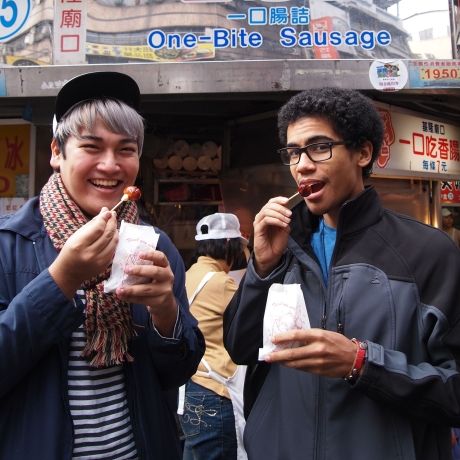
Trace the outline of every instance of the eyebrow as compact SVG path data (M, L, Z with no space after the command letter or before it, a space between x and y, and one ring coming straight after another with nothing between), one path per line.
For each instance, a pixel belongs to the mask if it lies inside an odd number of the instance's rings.
M99 142L103 142L103 138L97 136L91 135L81 135L77 138L82 141L87 140L95 141ZM119 143L125 143L123 144L129 143L133 143L137 144L137 141L133 138L122 138Z
M335 141L331 138L329 136L323 135L317 135L310 138L304 144L300 145L303 146L309 145L314 143ZM293 142L286 145L289 147L296 147L301 146L297 143Z

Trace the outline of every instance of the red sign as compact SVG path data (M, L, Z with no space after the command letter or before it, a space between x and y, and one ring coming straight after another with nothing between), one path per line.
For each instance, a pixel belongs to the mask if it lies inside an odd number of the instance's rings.
M310 25L310 29L312 33L317 34L324 37L328 36L330 32L334 30L333 22L331 17L324 17L320 18L311 20ZM335 47L331 45L326 45L324 46L314 46L314 54L315 58L320 59L339 59L339 53Z
M441 181L441 202L443 205L460 204L460 181L456 180L457 181Z
M380 154L377 160L377 164L380 168L384 168L390 160L390 150L391 146L395 141L395 135L392 123L391 115L390 111L381 108L377 108L382 118L384 125L384 136Z

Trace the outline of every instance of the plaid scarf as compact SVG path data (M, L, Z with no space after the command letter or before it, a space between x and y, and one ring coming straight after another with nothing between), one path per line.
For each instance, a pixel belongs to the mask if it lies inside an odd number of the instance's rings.
M110 266L104 272L84 282L81 287L85 290L86 302L86 312L85 327L87 339L82 355L88 359L90 366L98 368L122 364L124 362L133 360L128 351L128 343L134 332L129 303L121 301L113 293L107 294L103 292L103 283L110 275ZM60 251L69 237L78 229L88 222L88 220L77 205L68 195L59 173L54 173L43 188L40 194L40 209L43 219L45 228L55 248ZM123 220L130 223L138 223L137 205L130 201L122 204L117 214L118 225Z

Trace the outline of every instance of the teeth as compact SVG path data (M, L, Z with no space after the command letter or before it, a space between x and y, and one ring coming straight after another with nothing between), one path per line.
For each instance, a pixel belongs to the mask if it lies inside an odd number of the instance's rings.
M98 180L93 180L91 181L94 185L108 187L113 187L117 185L118 183L119 182L115 180L111 180L97 179Z

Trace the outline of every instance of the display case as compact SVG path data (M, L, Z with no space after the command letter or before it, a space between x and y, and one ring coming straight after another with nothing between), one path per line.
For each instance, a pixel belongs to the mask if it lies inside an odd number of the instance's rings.
M203 204L210 205L219 205L222 201L222 196L219 179L211 178L160 178L155 180L154 195L154 201L155 205L165 206L170 205L199 205Z

